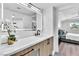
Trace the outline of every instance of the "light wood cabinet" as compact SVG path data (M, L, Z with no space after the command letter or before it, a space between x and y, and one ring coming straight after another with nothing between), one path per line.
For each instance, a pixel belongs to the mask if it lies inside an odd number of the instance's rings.
M52 55L53 45L53 40L54 39L50 38L44 41L44 49L43 47L44 51L44 56L47 56Z
M37 44L29 48L25 49L24 50L19 52L14 55L18 56L34 56L34 55L38 56L39 54L39 49L38 45L40 44ZM35 55L35 53L36 53L36 54Z
M40 56L44 56L44 41L39 44L40 50Z
M18 56L47 56L52 55L53 47L53 37L50 38L48 38L48 39L37 44L29 48L25 49L24 50L19 52L13 55Z

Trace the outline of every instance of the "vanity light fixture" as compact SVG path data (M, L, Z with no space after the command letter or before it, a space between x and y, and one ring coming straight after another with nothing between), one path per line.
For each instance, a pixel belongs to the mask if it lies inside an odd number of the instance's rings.
M16 3L22 6L28 6L28 4L26 3Z
M28 3L18 3L19 5L30 8L32 10L38 14L41 14L41 10L33 5L34 4Z
M34 5L30 3L28 5L32 6L30 8L36 12L36 13L41 14L41 12L40 8L39 8Z

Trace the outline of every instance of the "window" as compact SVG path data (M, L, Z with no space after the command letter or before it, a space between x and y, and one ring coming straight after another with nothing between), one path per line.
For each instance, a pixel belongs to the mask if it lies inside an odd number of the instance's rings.
M70 28L73 29L79 29L79 22L73 22L75 23L70 23Z

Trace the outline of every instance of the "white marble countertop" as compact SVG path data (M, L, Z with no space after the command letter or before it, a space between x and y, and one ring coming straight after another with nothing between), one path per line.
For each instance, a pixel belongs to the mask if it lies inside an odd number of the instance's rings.
M0 45L0 57L1 55L4 56L8 56L16 53L30 47L34 45L47 39L48 38L52 37L52 35L48 35L45 34L38 36L33 36L26 38L21 39L17 41L12 45L8 45L6 44Z

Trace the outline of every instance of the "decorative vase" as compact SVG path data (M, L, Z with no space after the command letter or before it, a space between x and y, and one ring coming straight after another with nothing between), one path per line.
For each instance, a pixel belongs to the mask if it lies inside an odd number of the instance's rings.
M15 44L13 43L17 40L16 39L15 35L10 35L8 38L8 45L10 45Z

